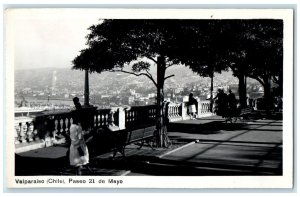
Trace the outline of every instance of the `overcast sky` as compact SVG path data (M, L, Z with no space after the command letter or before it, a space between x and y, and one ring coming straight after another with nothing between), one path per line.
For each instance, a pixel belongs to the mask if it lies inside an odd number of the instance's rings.
M86 41L85 36L90 32L86 29L94 24L99 23L99 15L96 10L92 10L89 12L83 12L72 10L67 11L65 10L36 10L14 10L9 16L8 14L9 21L12 25L13 33L10 35L14 42L15 69L43 68L48 67L57 67L61 68L72 67L71 61L78 55L80 50L87 47L85 45Z

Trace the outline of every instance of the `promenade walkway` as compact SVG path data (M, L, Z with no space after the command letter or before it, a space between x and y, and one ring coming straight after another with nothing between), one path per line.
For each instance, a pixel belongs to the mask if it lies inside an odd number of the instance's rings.
M244 121L239 120L235 123L225 123L224 119L216 116L195 120L189 120L174 122L169 125L169 136L172 141L172 145L169 149L161 148L157 148L153 151L150 147L144 146L139 150L137 145L131 145L126 148L126 158L122 158L120 154L114 159L111 158L112 153L103 154L90 159L90 166L94 171L94 175L87 171L82 172L85 175L102 176L119 176L123 175L132 176L166 176L185 175L189 176L240 175L282 175L282 120L268 119L263 119ZM67 147L61 146L55 146L27 152L16 155L16 175L74 175L75 170L69 167L67 158L66 157Z

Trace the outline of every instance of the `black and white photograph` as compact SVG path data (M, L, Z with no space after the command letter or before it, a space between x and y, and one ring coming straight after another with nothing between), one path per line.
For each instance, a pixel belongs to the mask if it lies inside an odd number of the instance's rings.
M159 9L48 9L44 8L28 9L5 9L6 57L7 125L6 138L7 148L8 186L14 188L55 187L120 188L292 188L293 182L293 9L241 9L237 10L191 9Z

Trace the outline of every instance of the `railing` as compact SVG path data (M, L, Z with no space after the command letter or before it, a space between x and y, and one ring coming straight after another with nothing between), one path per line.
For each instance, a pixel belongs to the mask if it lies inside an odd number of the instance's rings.
M130 128L141 125L146 124L155 124L156 110L156 106L154 105L151 105L147 106L136 106L132 107L128 110L125 110L125 126L126 128Z
M15 144L24 143L35 141L40 139L45 140L49 137L54 144L57 136L59 138L64 138L66 134L68 134L70 130L70 127L73 121L72 116L72 111L68 112L59 113L36 116L35 118L25 117L21 117L15 118ZM83 115L88 125L83 125L85 129L89 130L93 128L97 128L109 125L110 117L109 119L111 109L103 109L97 110L93 109L87 110L83 110Z
M103 109L99 110L96 110L94 116L94 127L98 128L100 127L107 126L109 123L109 119L110 111L112 110L108 109Z
M200 105L201 107L198 113L198 117L200 114L200 116L204 114L208 114L211 113L210 110L210 103L211 105L210 101L206 101L208 100L204 101L200 101Z
M15 144L18 144L27 142L31 142L35 140L37 140L38 136L37 135L37 130L34 130L33 120L32 118L24 117L20 117L15 120Z
M167 115L170 122L189 119L188 111L187 102L183 102L183 103L176 104L174 103L170 103L168 106L168 113ZM200 117L208 116L212 115L210 111L210 101L207 100L203 101L199 101L198 99L198 103L197 116Z
M69 134L71 125L73 120L71 111L67 112L56 113L36 116L35 118L25 117L15 117L15 144L23 144L36 141L43 142L47 145L51 146L55 143L61 143L65 142L66 136ZM84 131L89 131L103 127L107 127L119 130L134 128L145 125L155 125L156 119L156 105L151 105L149 106L136 106L128 108L97 109L95 108L83 108L81 115L86 123L86 124L82 126ZM166 114L170 122L188 119L189 117L187 113L187 103L174 104L170 102L167 106ZM201 117L211 115L210 110L210 101L198 101L198 117Z
M187 116L186 107L186 103L182 103L178 104L174 103L170 103L168 106L167 114L168 112L167 116L170 122L179 121L177 120L181 120L185 119L183 117Z

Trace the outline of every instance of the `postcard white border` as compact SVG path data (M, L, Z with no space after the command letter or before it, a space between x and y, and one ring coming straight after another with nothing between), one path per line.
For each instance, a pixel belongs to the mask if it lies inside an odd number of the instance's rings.
M6 160L8 187L13 188L67 188L71 187L82 188L291 188L293 185L293 86L293 9L106 9L96 8L82 9L74 8L70 9L62 8L49 9L43 8L37 8L35 9L9 9L5 10L5 66L6 75L5 79L6 111ZM283 176L198 176L194 177L188 176L181 176L135 177L124 176L112 177L105 177L95 176L94 179L106 179L113 178L124 182L119 185L97 184L99 185L87 184L44 184L24 185L16 184L14 173L14 132L9 132L14 130L14 41L11 36L14 28L14 21L15 17L22 17L22 14L36 12L44 16L49 14L49 17L56 12L62 12L67 15L78 17L82 16L86 11L98 14L99 18L122 19L147 18L158 19L256 19L282 19L284 22L284 105L283 126ZM50 178L46 176L22 177L16 178L37 179L42 179L46 181ZM70 177L64 176L53 176L51 177L63 179L67 182ZM87 180L91 178L82 176L78 178Z

